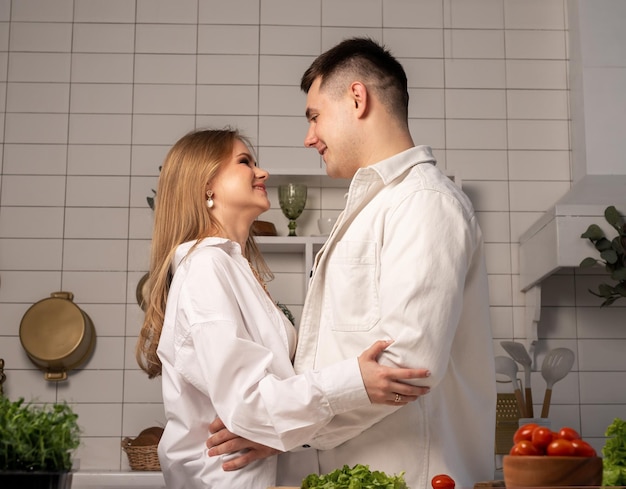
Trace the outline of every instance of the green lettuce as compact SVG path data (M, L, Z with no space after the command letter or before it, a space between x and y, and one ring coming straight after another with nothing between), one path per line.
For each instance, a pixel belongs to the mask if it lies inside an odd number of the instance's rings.
M626 421L616 417L608 427L605 434L607 438L602 449L603 461L603 485L608 486L622 486L626 485Z
M352 469L348 465L344 465L342 469L337 469L325 475L311 474L306 477L302 482L301 489L408 489L404 477L404 472L393 476L389 476L383 472L379 471L371 471L367 465L356 464Z

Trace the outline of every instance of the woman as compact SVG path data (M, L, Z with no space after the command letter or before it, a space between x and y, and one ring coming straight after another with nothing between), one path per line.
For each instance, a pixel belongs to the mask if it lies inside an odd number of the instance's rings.
M159 458L168 488L265 488L275 484L276 456L257 461L242 470L231 472L222 471L223 457L207 457L205 443L210 422L219 416L230 431L283 452L304 444L335 415L374 402L397 406L416 399L420 389L394 380L426 376L422 370L393 369L377 365L376 358L390 342L377 342L361 355L325 369L296 376L291 364L296 342L295 329L269 296L261 276L269 276L269 272L249 232L252 222L270 207L265 185L269 173L256 166L249 143L234 130L200 130L184 136L170 150L161 169L156 199L150 269L150 290L145 319L137 346L137 361L151 378L162 374L163 398L167 422L159 447Z

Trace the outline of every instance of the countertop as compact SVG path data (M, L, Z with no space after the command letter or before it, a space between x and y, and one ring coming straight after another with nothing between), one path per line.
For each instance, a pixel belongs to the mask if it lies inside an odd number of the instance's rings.
M108 488L125 489L165 489L165 485L161 471L126 471L122 472L106 471L79 471L73 473L72 484L72 489L104 489Z

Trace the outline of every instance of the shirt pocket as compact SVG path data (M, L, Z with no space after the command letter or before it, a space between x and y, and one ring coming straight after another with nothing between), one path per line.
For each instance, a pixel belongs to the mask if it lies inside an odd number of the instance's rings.
M332 330L337 331L369 331L379 321L379 297L376 277L377 273L377 243L370 241L339 241L336 245L328 264L325 286L325 294L330 306L330 314L332 318Z

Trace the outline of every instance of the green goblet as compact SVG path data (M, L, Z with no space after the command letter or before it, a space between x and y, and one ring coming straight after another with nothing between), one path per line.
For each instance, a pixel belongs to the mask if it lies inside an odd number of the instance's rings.
M289 220L289 232L288 236L296 236L296 220L304 210L307 198L307 186L302 184L287 183L289 184L278 185L278 192L279 202L282 212Z

